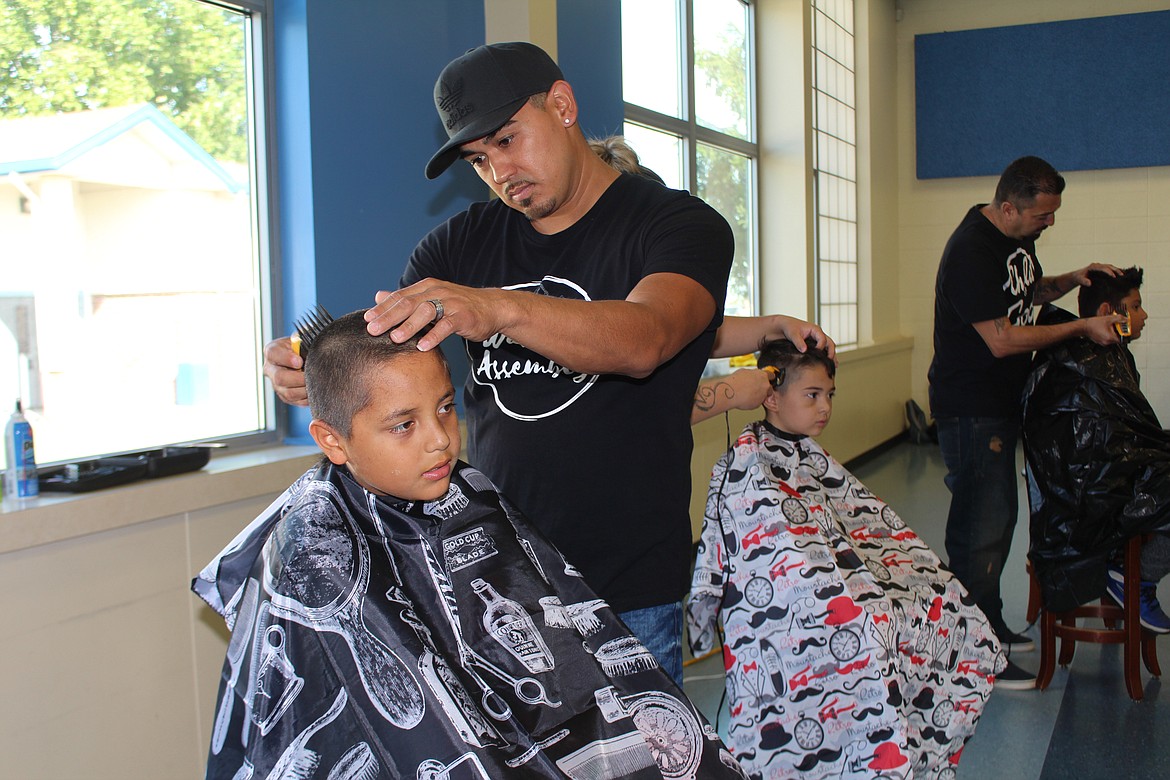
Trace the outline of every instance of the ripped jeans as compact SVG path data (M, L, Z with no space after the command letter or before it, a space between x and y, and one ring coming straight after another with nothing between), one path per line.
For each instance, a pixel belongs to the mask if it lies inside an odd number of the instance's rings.
M936 418L940 449L948 473L944 480L952 496L947 522L945 544L950 568L997 630L1003 626L1000 578L1010 550L1018 512L1018 495L1016 450L1020 424L1018 418L961 417L957 418Z

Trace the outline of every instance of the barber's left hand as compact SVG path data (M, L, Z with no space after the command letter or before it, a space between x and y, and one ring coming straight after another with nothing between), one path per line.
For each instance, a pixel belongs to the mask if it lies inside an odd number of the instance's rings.
M1074 279L1079 286L1091 286L1091 282L1088 274L1093 271L1102 272L1114 277L1123 273L1123 270L1115 265L1103 263L1093 263L1072 273Z
M825 350L830 358L836 362L835 343L817 324L801 320L793 317L781 315L782 317L780 329L783 337L793 343L799 352L807 351L806 339L813 338L816 346Z
M376 305L365 313L368 331L374 336L389 332L393 341L403 343L433 322L433 327L419 342L419 349L425 351L438 346L448 335L457 334L471 340L485 340L503 329L498 313L504 308L494 300L505 291L493 289L476 289L428 278L396 291L378 291L375 296ZM440 301L443 316L436 318L438 310L433 301Z

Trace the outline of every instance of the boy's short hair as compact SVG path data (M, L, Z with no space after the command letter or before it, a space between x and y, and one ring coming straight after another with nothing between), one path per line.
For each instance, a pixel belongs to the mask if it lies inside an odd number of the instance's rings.
M799 370L812 366L822 365L830 378L835 377L836 365L825 350L816 346L815 339L810 338L805 341L806 352L798 352L796 345L786 339L762 340L759 347L758 367L772 366L782 370L778 386L783 384L784 380Z
M386 334L375 336L369 335L363 309L342 316L325 326L315 338L305 357L304 369L307 393L312 417L323 421L343 436L349 436L352 430L352 419L370 403L370 369L395 359L401 355L418 352L418 341L426 329L403 343L396 343ZM440 348L436 346L433 350L446 367L446 359Z
M1079 317L1094 317L1101 303L1107 303L1114 309L1132 290L1140 289L1144 273L1142 268L1134 266L1123 270L1118 276L1112 276L1102 271L1089 271L1088 275L1091 285L1079 287L1078 298Z

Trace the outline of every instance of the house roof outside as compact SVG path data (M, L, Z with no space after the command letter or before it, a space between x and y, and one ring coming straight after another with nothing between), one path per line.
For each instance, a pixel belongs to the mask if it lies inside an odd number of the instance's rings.
M138 105L15 119L0 120L0 176L61 172L72 173L84 180L86 167L82 162L96 153L109 152L117 143L135 135L153 146L159 154L173 161L195 166L205 184L237 193L247 186L216 160L169 118L151 104Z

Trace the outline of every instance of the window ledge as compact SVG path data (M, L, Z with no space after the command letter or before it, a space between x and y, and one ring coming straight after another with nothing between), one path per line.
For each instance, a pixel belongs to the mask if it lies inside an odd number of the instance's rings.
M163 478L142 480L122 486L76 494L48 492L19 504L5 497L0 513L0 553L26 549L264 495L276 496L320 457L320 451L314 446L276 446L214 458L202 470Z
M910 336L899 336L891 339L854 346L840 348L837 353L837 359L839 364L857 363L895 353L912 351L914 347L914 338Z

